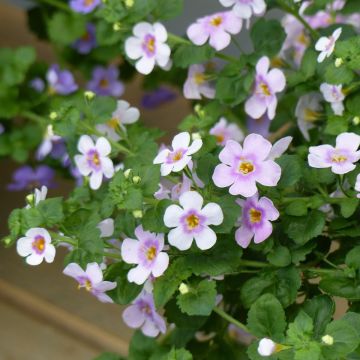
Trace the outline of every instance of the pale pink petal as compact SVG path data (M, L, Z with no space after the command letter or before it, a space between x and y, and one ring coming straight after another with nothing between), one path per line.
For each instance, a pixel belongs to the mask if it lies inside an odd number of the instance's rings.
M236 242L243 248L247 248L249 245L254 234L251 230L244 226L242 226L236 230L235 235Z
M266 56L262 56L258 61L256 65L256 73L259 75L265 76L266 78L267 74L268 70L269 70L270 62L269 58Z
M171 164L163 163L161 166L161 174L162 176L166 176L170 174L173 168L173 164Z
M233 140L228 140L225 145L224 149L220 152L219 157L220 161L225 164L229 165L233 165L234 161L242 154L242 149L241 145L237 142Z
M269 220L274 221L278 219L280 215L278 210L275 207L272 201L266 197L262 197L259 201L259 206L265 210L266 214L266 218Z
M345 162L343 163L333 163L331 167L332 172L340 175L345 174L352 171L356 168L355 164L353 164L350 162Z
M45 261L48 263L52 263L54 260L56 254L56 250L54 246L51 244L47 244L46 247L44 254Z
M172 143L172 147L174 151L178 149L186 149L189 147L190 141L190 134L187 132L183 132L178 134L173 138Z
M204 31L203 26L197 23L190 25L188 29L187 30L187 35L190 40L196 45L201 45L205 44L209 36L209 34L208 33Z
M97 139L96 144L96 148L99 154L104 157L108 156L111 152L111 146L109 142L106 138L102 137L101 137Z
M218 51L222 50L228 46L230 44L231 40L231 36L227 33L224 31L219 30L210 35L210 39L209 44Z
M268 238L271 235L272 231L272 225L270 221L265 220L262 225L261 227L254 229L254 242L257 244L262 242Z
M44 256L43 255L35 254L37 253L32 253L31 255L27 257L25 261L26 261L27 264L34 266L41 264L43 260Z
M125 42L125 50L126 54L130 59L135 60L143 56L142 41L141 39L134 37L129 37Z
M283 72L281 70L277 69L272 69L267 75L267 80L273 92L280 92L284 90L286 83L286 79Z
M277 142L273 144L272 148L267 158L269 160L275 160L275 159L280 157L288 148L293 138L291 136L287 136L278 140Z
M267 186L276 186L281 176L281 167L275 162L271 160L268 160L261 163L261 167L257 173L256 176L256 181L257 181L261 184Z
M87 152L95 147L94 143L91 137L87 135L82 135L79 140L78 145L78 149L81 153L86 154Z
M102 157L101 160L102 166L102 170L106 178L112 178L114 174L114 168L113 163L111 159L106 157L107 158Z
M20 256L24 257L30 255L32 252L32 245L33 239L28 237L23 237L17 240L17 252Z
M191 160L191 157L190 157L186 155L179 160L172 164L172 171L177 172L183 170Z
M93 172L90 177L90 188L94 190L96 190L100 188L102 181L103 177L103 173L99 171L97 172Z
M122 317L124 321L127 325L128 326L132 328L138 328L143 324L145 320L145 316L143 312L141 312L139 308L135 305L131 305L125 309L122 315Z
M360 136L354 133L353 133L345 132L347 133L342 133L337 136L336 141L336 148L341 149L346 149L350 152L352 153L357 151L360 145Z
M277 100L276 96L273 96L270 102L269 102L267 110L267 114L270 120L274 119L276 112L277 104Z
M234 178L232 169L228 166L224 164L220 164L215 167L215 169L212 178L213 181L216 186L221 188L231 186L234 182Z
M147 319L141 329L144 334L145 335L149 337L156 337L159 333L160 332L158 328L154 322L152 320L148 319Z
M86 176L88 176L91 172L92 170L88 163L86 156L80 155L75 155L74 160L77 167L81 175Z
M250 19L252 14L251 7L249 4L239 3L241 2L237 1L233 9L234 12L236 16L237 16L244 19Z
M93 284L97 284L101 282L103 279L103 275L102 271L100 267L97 263L94 262L92 263L87 264L86 271L85 271L88 277L91 281Z
M142 74L146 75L150 74L153 69L155 65L155 58L153 57L150 58L146 56L143 56L141 59L136 62L135 66L138 72Z
M184 193L179 197L179 201L180 205L185 209L183 210L192 209L201 210L203 203L203 199L201 195L198 192L194 191L189 191Z
M247 135L243 143L243 154L245 158L250 155L254 154L256 155L256 159L261 160L263 160L267 158L272 148L272 146L270 142L262 136L258 134L254 133Z
M255 119L257 119L264 115L267 109L267 107L266 102L261 99L258 96L254 95L252 96L246 100L245 105L245 112L251 117Z
M187 155L191 155L197 152L201 148L203 143L201 139L195 139L189 148L188 147Z
M168 156L170 152L168 149L163 149L165 150L160 151L158 155L157 155L153 161L154 164L159 164L165 162L165 161Z
M166 29L161 23L157 22L153 24L154 33L157 40L157 41L164 42L166 41L168 36L167 33Z
M149 33L153 33L153 27L150 23L144 22L140 22L136 24L133 29L133 34L138 37L142 38L143 37Z
M233 185L229 188L229 193L232 195L241 195L245 197L250 197L254 195L257 191L256 183L254 179L248 179L244 177L240 176L239 176L235 181Z
M329 43L329 39L326 37L322 37L316 42L315 47L315 49L318 51L324 51L327 47Z
M86 276L86 274L84 270L78 264L74 263L71 263L67 265L63 271L63 275L64 274L71 277L75 279Z

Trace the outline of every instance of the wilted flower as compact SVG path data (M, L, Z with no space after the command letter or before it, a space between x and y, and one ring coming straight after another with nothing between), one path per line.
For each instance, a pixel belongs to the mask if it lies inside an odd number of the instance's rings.
M344 174L356 169L354 163L360 159L360 151L358 151L360 143L360 136L354 133L342 133L337 136L336 141L336 147L327 144L316 146L310 146L309 151L308 160L309 166L317 168L326 168L330 167L332 172L336 174Z
M90 185L91 189L96 190L100 187L103 179L103 175L107 178L111 178L114 174L114 170L113 163L109 156L111 152L111 146L107 139L103 137L98 138L95 145L90 136L86 135L82 135L78 143L78 149L81 153L81 155L75 155L74 159L78 169L83 176L90 176Z
M19 255L26 258L25 262L31 265L38 265L43 262L44 258L47 263L52 263L54 260L56 252L55 246L51 244L51 237L47 230L42 228L32 228L26 232L25 236L17 240L17 251Z
M133 264L137 264L137 266L129 271L128 276L127 275L129 282L134 282L139 285L143 284L149 277L152 274L155 278L161 276L167 268L169 263L169 255L162 251L164 247L164 234L155 234L144 230L140 224L135 230L136 240L128 238L124 239L121 249L122 258L126 263Z
M166 333L166 324L163 318L156 312L154 302L153 295L144 291L132 302L134 303L125 309L122 315L124 321L129 327L134 328L140 328L144 335L151 337L155 337L160 333Z
M202 250L207 250L216 244L216 233L208 225L220 225L223 221L223 213L221 207L215 203L208 203L203 209L203 199L201 195L194 191L189 191L182 194L179 199L180 206L176 205L170 205L166 210L164 216L164 223L168 228L173 228L168 235L168 240L171 245L176 247L180 250L186 250L190 248L194 239L198 247Z
M165 43L168 36L165 27L159 22L152 24L145 22L140 22L134 26L133 31L134 36L128 38L125 43L125 52L128 57L133 60L137 60L135 65L138 72L146 75L150 73L156 64L164 68L169 62L171 50L169 46Z
M207 79L207 75L205 73L206 69L204 65L199 65L195 64L190 66L188 70L188 76L184 84L183 91L184 97L188 99L201 99L202 95L206 97L211 99L215 97L215 89L210 83Z
M111 96L118 97L122 95L124 91L124 86L122 82L118 80L119 72L116 66L111 65L107 68L100 66L95 67L92 73L92 78L87 85L87 89L92 91L98 95L103 96Z
M285 76L282 71L278 69L273 69L269 71L270 61L268 57L264 56L258 60L256 67L256 74L253 93L251 97L245 102L245 112L254 119L260 118L267 110L267 114L270 120L274 119L277 105L277 98L275 94L284 90L286 82Z
M325 83L321 84L320 89L323 95L325 100L330 103L333 111L334 111L335 115L337 115L341 116L343 113L344 109L343 100L345 99L345 95L342 89L342 85L333 85Z
M105 292L116 288L117 282L103 281L103 273L99 265L96 262L87 264L85 272L77 263L71 263L67 265L63 271L64 274L73 278L79 283L78 288L84 288L96 297L102 302L107 303L113 303L113 300Z
M261 15L265 12L266 8L266 4L264 0L219 0L222 5L227 7L232 6L233 6L233 11L235 15L241 18L246 19L250 19L252 15L257 15L257 16Z
M101 4L101 0L71 0L69 4L73 11L74 10L76 12L85 14L91 12L98 6Z
M177 97L177 94L173 91L165 87L159 87L159 88L150 92L145 93L142 98L141 103L142 107L146 108L147 109L153 109L165 103L169 102L173 100Z
M172 151L168 149L162 150L155 158L153 162L155 164L161 164L161 175L164 176L168 175L172 171L176 172L180 171L185 168L187 164L191 161L191 155L197 152L201 148L202 144L202 140L198 139L194 140L190 146L190 134L186 132L182 132L174 137L172 144Z
M217 141L218 145L224 146L228 140L242 141L244 139L244 135L240 128L234 123L228 123L226 119L222 116L219 121L211 128L209 132L210 134L215 136Z
M240 200L242 208L241 226L237 230L235 234L235 238L237 242L241 247L246 248L249 246L250 242L253 237L256 244L260 243L267 239L272 234L272 225L270 221L274 221L279 217L279 213L271 200L265 197L258 198L258 194L255 195L245 200L246 201Z
M63 95L67 95L77 90L79 86L75 82L74 78L71 72L67 70L60 70L59 64L53 64L48 70L46 76L48 82L49 88L50 93L53 93Z
M315 45L315 49L320 52L320 53L317 60L319 63L323 62L325 58L329 57L333 52L335 48L335 44L337 40L340 36L343 28L339 28L334 31L332 35L328 37L321 37L317 42Z
M96 29L94 24L90 23L89 22L86 26L86 31L84 35L80 38L74 42L73 47L81 54L87 54L91 52L91 50L95 48L97 43L96 42L96 36L95 31Z
M62 139L61 136L55 135L53 129L53 125L49 124L46 129L43 140L38 149L37 150L36 156L38 160L42 160L44 158L52 151L54 143L58 142Z
M255 133L260 135L264 137L268 136L270 132L269 132L271 120L269 118L266 113L264 115L259 118L255 119L249 116L247 117L246 122L248 133Z
M245 139L243 143L243 147L238 143L230 139L218 156L222 163L216 166L213 176L213 180L216 186L221 187L226 187L230 186L229 192L233 195L241 195L247 197L253 196L257 191L256 182L266 186L276 186L281 176L281 169L279 165L269 158L272 148L271 143L260 135L256 134L250 134Z
M219 12L199 19L187 29L187 35L192 42L196 45L204 45L209 40L209 44L218 51L222 50L230 44L231 40L231 34L237 34L241 31L242 25L242 19L238 17L231 11Z

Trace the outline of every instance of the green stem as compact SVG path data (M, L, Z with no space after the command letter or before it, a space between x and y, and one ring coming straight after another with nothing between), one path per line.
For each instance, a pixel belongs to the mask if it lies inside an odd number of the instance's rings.
M272 265L267 263L257 261L247 260L240 260L240 265L243 266L251 267L262 268L269 267Z
M303 271L306 271L321 274L333 274L333 273L341 271L342 270L336 269L327 269L309 268L299 268Z
M242 323L235 319L227 313L221 309L217 307L216 307L212 310L224 319L238 327L249 333L249 329Z
M79 246L78 245L78 241L69 237L62 235L59 234L55 232L50 232L51 237L57 244L61 242L63 242L71 245L75 247Z
M103 256L110 258L116 259L118 260L122 260L122 258L119 254L106 252L103 252Z
M343 175L339 175L338 182L340 188L343 193L346 197L352 198L352 196L345 190L343 186L345 177Z
M49 122L49 120L30 111L25 111L20 114L20 115L33 121L34 121L39 124L44 125L48 124Z
M51 5L57 8L68 12L72 12L68 5L56 0L35 0L40 3L45 3Z
M218 58L229 62L236 62L238 61L237 58L224 54L218 52L214 55Z

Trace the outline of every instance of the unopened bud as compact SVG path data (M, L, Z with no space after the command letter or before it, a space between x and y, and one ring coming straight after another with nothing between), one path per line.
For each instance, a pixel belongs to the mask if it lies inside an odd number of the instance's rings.
M135 0L125 0L125 6L128 8L130 8L134 6Z
M57 112L53 111L54 112L51 112L49 116L51 120L55 120L58 116Z
M184 283L181 283L179 287L179 292L183 295L184 295L190 292L189 286Z
M132 213L134 217L134 218L138 218L139 219L143 217L143 213L142 210L134 210Z
M126 179L128 179L132 170L133 169L126 169L128 170L124 171L124 175Z
M191 138L192 136L192 140L201 139L201 136L199 132L194 132L196 133L192 133Z
M1 240L3 243L5 247L9 247L12 243L13 241L10 236L6 236L8 237L5 237Z
M338 67L340 67L343 63L344 62L342 58L336 58L335 62L335 66Z
M87 100L92 100L96 95L94 92L90 91L86 91L85 90L84 95Z
M329 346L333 345L334 341L334 338L332 336L328 335L324 335L321 339L322 339L322 341L325 345L329 345Z
M360 117L359 116L355 116L352 121L355 126L356 124L356 126L360 124Z
M139 184L141 181L141 177L139 176L134 176L132 179L133 183L135 184Z
M35 205L34 204L34 198L35 200L34 194L28 194L25 199L26 199L26 203L31 206Z
M201 105L200 104L196 104L194 108L195 113L200 117L203 117L205 115L205 111L203 110Z
M116 32L121 30L121 23L119 22L115 22L113 25L113 30L116 31Z

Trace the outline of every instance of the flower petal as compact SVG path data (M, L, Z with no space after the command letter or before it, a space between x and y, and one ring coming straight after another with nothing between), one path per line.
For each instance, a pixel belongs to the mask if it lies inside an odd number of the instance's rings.
M192 209L201 210L203 203L203 199L201 195L198 192L194 191L189 191L184 193L179 197L179 201L180 205L185 209L183 210Z
M262 242L268 238L271 235L272 231L272 225L270 221L265 220L262 225L261 227L257 228L254 229L254 242L257 244Z
M225 164L228 165L233 165L234 161L241 155L243 150L240 144L237 142L233 140L228 140L225 145L224 149L220 152L219 157L220 161Z
M236 242L243 248L247 248L249 245L254 234L252 231L243 225L241 227L236 230L235 235Z
M95 146L95 145L91 137L87 135L82 135L79 140L78 145L78 149L81 153L86 154L89 150L94 148Z
M223 217L223 212L221 208L218 204L214 203L208 203L201 211L200 213L206 217L205 224L206 225L220 225L223 221L224 215Z
M135 305L130 305L130 306L126 308L122 314L122 317L124 321L127 325L128 326L132 328L138 328L143 324L145 320L145 316L143 312Z
M138 257L138 252L140 244L139 241L133 239L127 238L122 242L121 249L121 255L124 261L129 264L136 264L139 262Z
M168 254L164 252L160 252L157 257L152 269L152 275L153 273L154 277L158 277L162 275L168 267L169 263L169 258Z
M263 160L267 158L272 148L272 146L270 142L262 136L258 134L252 133L254 134L249 134L245 139L243 145L243 154L245 158L249 155L254 156L255 154L257 160Z
M148 277L150 276L151 270L144 267L140 265L137 266L129 271L127 277L128 281L132 283L137 283L135 284L140 285L144 284Z
M181 226L171 230L168 235L168 240L169 244L183 251L183 250L187 250L191 247L193 240L193 235L191 234L186 233L183 231Z
M103 275L102 271L97 263L94 262L92 263L87 264L86 271L85 271L89 279L93 284L97 284L101 282L103 279Z
M170 205L166 210L164 216L164 222L165 226L170 227L175 227L179 226L180 222L180 219L184 212L184 211L180 206L176 205Z
M211 229L209 227L205 226L200 233L194 233L195 241L199 249L203 250L207 250L214 246L217 238L215 232Z
M179 149L186 149L189 147L190 139L190 134L187 132L183 132L178 134L173 138L172 143L172 147L174 151L178 150Z

